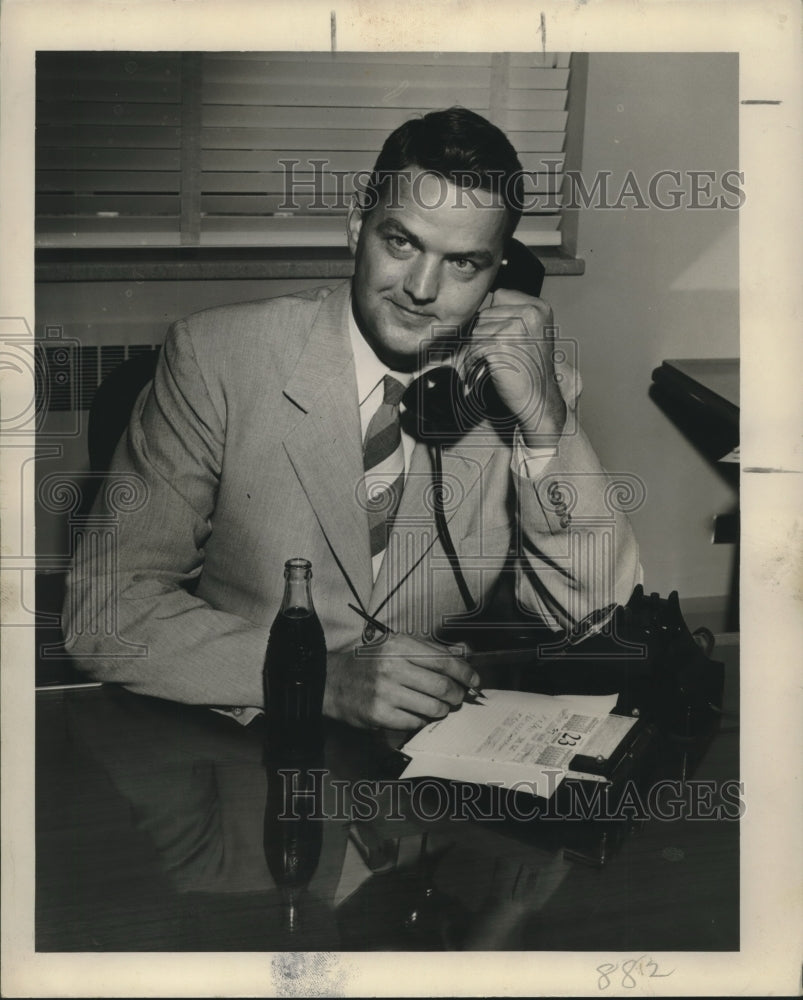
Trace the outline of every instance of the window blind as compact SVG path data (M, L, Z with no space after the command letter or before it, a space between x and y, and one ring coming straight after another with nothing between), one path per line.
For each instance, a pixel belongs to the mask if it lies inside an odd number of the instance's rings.
M181 150L182 126L182 55L177 53L39 52L36 61L36 246L108 246L177 245L180 241L182 175Z
M525 169L526 212L516 235L532 246L559 245L569 69L568 54L444 53L115 53L38 53L37 62L37 246L345 246L344 221L350 195L371 167L387 134L411 116L459 103L485 116L508 133Z

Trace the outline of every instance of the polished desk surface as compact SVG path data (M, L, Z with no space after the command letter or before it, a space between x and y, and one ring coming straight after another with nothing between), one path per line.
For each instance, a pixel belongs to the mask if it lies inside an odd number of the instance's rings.
M379 736L332 725L326 742L325 820L317 870L298 902L295 927L290 929L287 905L268 870L263 832L267 783L262 758L261 719L244 728L205 709L181 706L98 687L37 693L37 866L36 945L38 951L217 951L515 949L520 950L737 950L739 946L739 823L720 819L650 819L635 826L603 868L567 860L561 849L533 838L534 822L420 821L396 812L378 822L363 822L343 807L343 790L357 777L374 776L385 747ZM726 647L713 655L726 662L725 720L695 770L693 781L738 779L738 647Z

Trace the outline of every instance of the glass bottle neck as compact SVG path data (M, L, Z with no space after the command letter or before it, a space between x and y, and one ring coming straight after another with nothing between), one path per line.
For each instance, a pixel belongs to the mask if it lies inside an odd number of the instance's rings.
M311 590L311 580L312 574L310 561L298 558L286 561L285 566L285 587L281 613L290 617L303 617L313 613L313 606Z

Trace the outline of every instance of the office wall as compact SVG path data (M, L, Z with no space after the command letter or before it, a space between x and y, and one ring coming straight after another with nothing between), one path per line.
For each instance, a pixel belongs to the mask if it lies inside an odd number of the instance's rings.
M738 212L725 209L590 209L580 211L577 252L587 261L583 278L548 278L543 288L563 335L577 340L584 383L581 417L607 468L637 473L647 486L646 503L631 517L641 546L646 587L664 594L675 587L684 597L716 597L729 594L734 545L711 545L712 517L735 508L736 493L648 396L651 372L665 358L739 356L738 250ZM597 171L612 171L609 202L615 202L627 172L631 169L646 194L650 178L660 170L714 170L717 174L738 168L738 68L736 56L716 54L594 54L590 55L582 172L589 190Z
M632 517L642 550L647 586L664 594L675 587L685 597L715 597L728 593L733 546L710 545L712 517L734 506L735 494L648 397L651 370L665 357L738 355L737 213L725 211L587 210L580 212L578 252L587 260L584 277L548 277L543 293L553 304L562 335L577 339L585 385L581 408L583 421L606 466L638 474L647 486L647 503ZM599 54L590 56L583 168L588 185L596 170L611 170L619 182L630 169L646 187L652 174L661 169L722 171L737 168L737 68L735 58L718 56ZM37 333L54 324L86 344L159 343L170 320L209 305L264 297L322 283L312 281L108 282L40 285L37 289ZM55 556L67 553L65 518L40 511L37 521L38 553ZM55 468L81 469L87 467L85 435L59 437L62 454L40 463L40 476ZM58 433L74 417L51 413L46 427Z

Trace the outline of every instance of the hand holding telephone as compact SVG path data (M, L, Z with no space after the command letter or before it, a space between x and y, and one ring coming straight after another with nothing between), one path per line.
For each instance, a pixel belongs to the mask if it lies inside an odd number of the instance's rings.
M495 301L492 311L478 313L468 336L460 347L464 377L453 364L427 370L408 387L402 401L406 428L417 438L434 442L456 440L483 420L487 420L501 431L514 429L529 406L534 409L539 405L544 394L537 386L526 383L517 387L513 379L507 379L513 387L506 401L501 398L489 364L481 351L494 343L486 333L473 346L470 338L478 322L494 332L512 321L525 328L518 316L519 310L536 308L534 304ZM506 259L490 292L506 289L534 298L539 297L545 271L541 263L529 249L517 240L511 240L507 248ZM535 381L545 364L529 364L527 358L515 358L524 342L520 336L517 343L500 339L498 368L503 374L497 378L504 384L506 368L523 370ZM533 422L537 424L539 414L533 412Z

